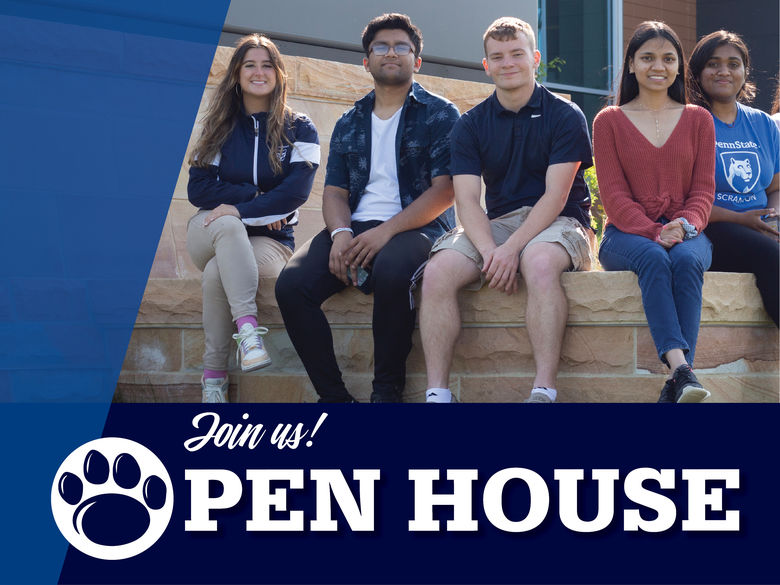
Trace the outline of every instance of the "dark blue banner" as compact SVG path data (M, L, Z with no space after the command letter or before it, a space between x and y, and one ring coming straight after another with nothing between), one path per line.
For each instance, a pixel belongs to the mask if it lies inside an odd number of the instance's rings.
M228 405L215 410L203 406L113 405L103 436L129 439L141 445L95 441L56 472L61 491L52 493L52 506L79 531L69 551L60 579L64 583L772 583L778 580L775 556L780 510L776 503L780 472L765 450L780 441L776 407L747 405L663 408L653 405L559 405L549 409L517 405L459 405L448 407L421 405L340 405L325 409L318 405ZM94 545L116 538L112 555L146 530L156 534L150 545L135 556L119 560L100 560L105 550ZM87 477L96 460L102 464L97 480ZM100 513L79 511L90 498ZM735 434L735 421L751 421ZM124 550L135 555L138 540Z
M0 9L0 77L5 81L0 97L0 165L4 219L0 242L4 252L0 294L0 371L0 400L16 402L109 401L112 396L219 36L228 2L114 2L85 1L77 2L3 2Z
M1 0L0 5L0 196L2 203L0 286L0 492L4 505L0 551L0 583L56 583L67 545L55 526L50 507L51 481L58 465L75 446L100 435L110 403L225 16L228 0L133 0L51 0L43 2Z
M780 575L773 563L778 537L777 405L729 405L660 409L655 406L560 405L542 410L515 405L345 405L324 409L316 405L227 405L212 412L199 405L109 405L228 5L227 0L51 0L44 2L0 0L0 198L2 202L0 293L0 496L4 506L0 549L0 583L530 583L779 583Z

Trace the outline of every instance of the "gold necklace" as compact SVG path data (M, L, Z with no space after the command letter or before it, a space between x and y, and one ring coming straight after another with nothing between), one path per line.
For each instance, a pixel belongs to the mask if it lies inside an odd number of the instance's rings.
M637 99L637 103L644 109L652 113L655 122L656 136L656 142L659 143L660 141L660 122L658 117L658 113L662 111L670 109L670 106L665 106L659 109L653 109L648 107L643 103Z

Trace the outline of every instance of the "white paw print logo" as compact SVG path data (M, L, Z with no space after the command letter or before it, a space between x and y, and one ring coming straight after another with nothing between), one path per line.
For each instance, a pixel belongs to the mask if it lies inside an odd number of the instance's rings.
M56 523L63 536L76 548L87 555L104 560L116 560L130 558L146 550L161 537L170 520L173 507L173 491L169 474L157 456L144 446L130 440L119 438L101 438L80 446L65 459L56 473L51 492L51 506Z

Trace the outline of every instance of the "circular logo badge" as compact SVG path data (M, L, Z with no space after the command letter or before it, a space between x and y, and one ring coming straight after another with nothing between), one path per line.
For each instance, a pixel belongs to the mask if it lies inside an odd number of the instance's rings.
M120 560L138 555L154 544L163 534L171 518L173 507L173 490L169 474L157 456L144 446L128 439L107 437L89 442L75 449L62 463L55 476L51 491L51 507L57 526L69 543L86 555L105 560Z

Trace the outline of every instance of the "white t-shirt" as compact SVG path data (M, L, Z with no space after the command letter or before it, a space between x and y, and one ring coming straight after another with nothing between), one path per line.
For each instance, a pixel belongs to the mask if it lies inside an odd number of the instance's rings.
M773 114L771 117L773 121L774 121L780 131L780 112Z
M399 191L395 150L395 141L402 108L400 108L389 118L383 121L372 112L372 134L370 172L368 183L355 211L352 215L352 220L357 221L379 220L385 221L397 214L402 210Z

